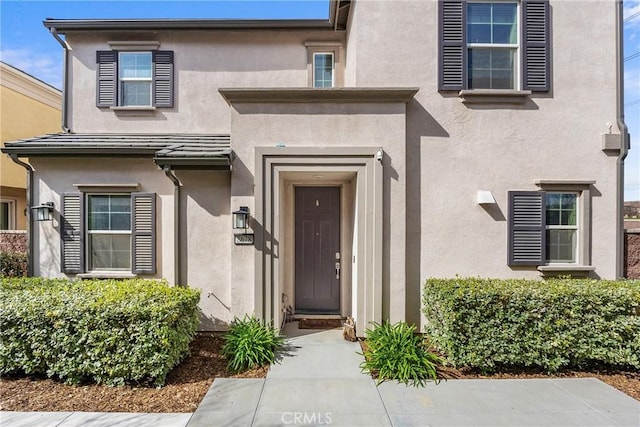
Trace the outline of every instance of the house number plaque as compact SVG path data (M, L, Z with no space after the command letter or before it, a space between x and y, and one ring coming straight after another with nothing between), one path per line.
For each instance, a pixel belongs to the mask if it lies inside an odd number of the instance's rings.
M235 234L234 237L234 241L235 245L253 245L254 243L254 234L252 233L250 234Z

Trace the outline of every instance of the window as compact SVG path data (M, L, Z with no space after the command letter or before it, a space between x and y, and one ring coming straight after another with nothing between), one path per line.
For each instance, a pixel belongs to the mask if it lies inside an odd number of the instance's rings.
M308 41L304 43L307 51L307 68L308 86L314 88L342 87L344 83L343 80L343 72L341 56L342 46L342 42L330 41Z
M480 88L489 89L515 89L518 40L517 21L517 3L467 3L467 15L468 89Z
M120 104L123 106L151 106L152 78L152 58L150 52L119 52L119 59Z
M319 88L332 87L334 86L334 82L333 78L334 74L334 57L333 53L313 53L313 87Z
M14 229L14 201L10 200L0 200L0 230L10 230Z
M559 262L572 263L576 262L577 243L578 235L578 219L577 194L571 193L546 193L545 199L546 209L546 260L549 262Z
M513 266L526 265L536 265L540 271L588 271L593 269L590 265L590 234L591 186L595 181L571 181L539 180L535 183L542 191L509 191L508 234L508 264Z
M131 265L131 195L87 195L88 215L87 219L88 229L88 246L87 250L89 263L88 271L105 270L109 271L124 270L129 270Z
M439 67L438 84L439 90L454 90L458 91L470 89L518 90L526 91L545 92L550 90L550 47L549 6L547 0L493 1L439 0Z
M109 194L73 192L62 194L60 225L62 245L62 272L75 274L84 273L111 272L115 273L130 272L136 274L155 274L156 269L155 204L156 194L138 192L130 193L116 193L118 186L114 186L114 192Z
M157 107L173 107L173 72L174 56L172 51L125 51L110 50L97 52L97 99L96 103L97 107L126 108L139 109Z

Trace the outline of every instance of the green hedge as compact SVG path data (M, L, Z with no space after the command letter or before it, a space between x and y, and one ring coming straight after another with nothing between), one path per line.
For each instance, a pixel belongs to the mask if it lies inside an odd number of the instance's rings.
M472 278L430 279L425 284L423 296L423 311L427 320L425 329L436 348L445 353L450 363L456 366L468 366L488 372L503 368L537 367L552 372L564 368L584 368L603 364L621 368L640 368L640 281L605 281L569 279L557 279L545 281L525 280L503 280Z
M26 254L15 252L0 252L0 277L19 277L26 276L27 274L28 259Z
M93 382L112 385L135 384L160 386L164 384L167 373L185 357L198 324L198 310L199 292L192 289L168 286L166 282L147 280L101 280L73 281L32 278L2 279L0 283L0 375L19 373L45 375L70 383Z

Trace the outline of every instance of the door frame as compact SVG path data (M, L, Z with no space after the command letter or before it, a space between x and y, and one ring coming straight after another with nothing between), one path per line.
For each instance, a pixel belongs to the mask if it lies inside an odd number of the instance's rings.
M343 286L351 297L351 302L347 306L347 313L355 318L357 324L363 328L373 321L382 322L383 214L383 169L382 164L383 152L380 147L255 147L255 202L255 222L260 226L256 230L254 304L256 316L277 325L281 324L286 271L286 264L291 258L282 244L286 239L286 225L284 221L287 210L282 200L286 195L285 181L293 181L298 174L305 173L313 180L313 175L348 174L352 175L352 234L345 238L352 249L350 257L351 272L348 286ZM329 184L328 180L322 180L323 185Z

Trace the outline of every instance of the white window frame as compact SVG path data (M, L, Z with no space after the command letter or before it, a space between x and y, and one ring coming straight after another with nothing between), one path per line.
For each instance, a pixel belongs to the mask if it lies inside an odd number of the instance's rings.
M517 39L515 44L472 43L468 43L468 28L464 28L467 35L466 45L467 65L467 79L466 86L469 86L469 82L471 71L469 61L469 51L474 48L482 48L496 50L514 50L514 86L509 89L488 89L491 90L519 90L521 82L521 73L522 75L521 65L522 61L521 56L521 47L522 43L521 38L521 2L512 0L495 0L491 1L468 1L465 13L467 17L465 24L468 27L468 8L470 4L482 4L499 3L516 4L516 31ZM470 90L483 89L489 88L473 88L469 87Z
M581 237L582 222L581 201L581 193L576 191L545 191L545 217L547 213L546 196L552 194L570 194L576 196L576 225L553 225L545 224L545 233L550 230L575 230L576 242L573 255L574 261L562 260L554 260L550 259L550 254L545 250L546 254L546 258L545 262L550 265L553 264L579 264L582 244Z
M85 229L87 238L85 244L85 257L86 271L90 273L94 273L115 272L119 273L124 272L130 272L132 269L132 256L133 250L132 233L133 207L130 201L130 216L131 220L129 230L90 230L90 197L95 196L127 196L131 199L131 193L113 193L84 193L86 210L85 219ZM130 255L129 266L126 268L116 269L92 269L91 244L91 234L101 235L129 235L129 245Z
M153 55L152 51L118 51L117 73L118 75L118 106L129 107L151 107L153 104L153 78L154 74L153 69ZM129 55L132 54L149 54L151 61L151 77L120 77L121 69L121 60L123 55ZM126 82L148 82L150 90L149 93L149 104L124 104L124 83Z
M7 216L8 228L5 230L14 230L16 225L16 200L12 199L2 198L1 200L0 198L0 203L6 203L8 206L8 218Z
M320 55L327 55L331 56L331 78L332 78L330 87L335 87L335 62L336 64L335 57L335 51L313 51L312 70L312 86L315 88L327 88L327 86L316 86L316 80L315 76L316 70L316 57Z

